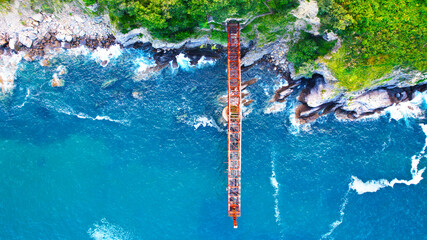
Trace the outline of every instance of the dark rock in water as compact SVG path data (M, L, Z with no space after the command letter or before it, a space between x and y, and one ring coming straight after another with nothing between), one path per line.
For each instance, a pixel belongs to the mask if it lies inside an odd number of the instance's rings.
M424 85L418 85L413 87L413 91L416 91L423 92L427 90L427 84L422 84Z
M330 102L328 103L327 103L322 106L323 108L323 110L320 116L323 116L335 111L338 107L338 104L334 102Z
M254 79L251 79L242 83L241 86L242 90L243 90L247 87L257 82L259 80L256 78L252 78Z
M250 100L243 100L243 102L242 102L244 106L248 106L253 102L255 101L252 99Z
M311 122L312 122L318 118L319 117L318 110L319 109L314 109L305 104L300 104L295 110L295 116L297 120L298 120L300 124L305 124Z
M104 67L109 63L107 62L109 61L105 60L101 62L101 66Z
M216 60L220 59L221 56L219 52L218 51L202 48L190 48L192 49L188 49L184 50L184 52L191 62L195 62L195 65L203 56L205 59L206 60Z
M289 95L293 92L293 89L288 85L289 86L284 86L276 90L274 97L269 101L272 102L276 102L274 101L280 102L284 102Z
M111 79L102 83L101 88L104 89L110 87L115 84L118 80L117 78L112 78L114 79Z
M179 67L177 62L175 58L172 62L172 67L176 69L177 68Z
M156 53L153 55L153 59L155 60L158 65L162 65L168 63L173 60L175 60L175 56L179 53L178 52L177 50L171 50L169 51L160 51Z
M144 43L142 42L137 42L129 46L136 49L148 49L152 48L152 44L149 42Z
M340 119L347 120L354 120L358 118L356 117L355 116L356 112L352 111L346 111L340 108L339 108L335 110L335 116Z
M63 42L62 45L62 47L66 49L70 49L71 47L70 43L66 42Z

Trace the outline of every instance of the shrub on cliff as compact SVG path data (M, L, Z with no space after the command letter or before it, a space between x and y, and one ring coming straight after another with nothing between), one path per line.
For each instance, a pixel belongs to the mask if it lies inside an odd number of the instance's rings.
M368 0L364 1L358 0L354 1L338 0L319 0L319 15L324 28L330 29L338 33L343 39L343 45L339 52L333 56L332 60L328 64L345 87L351 90L357 90L370 85L373 80L380 78L391 71L393 67L398 66L413 68L422 71L427 71L427 53L425 49L427 42L427 24L425 20L427 13L427 6L425 0Z
M288 60L293 63L295 68L296 72L298 72L299 68L306 63L310 64L314 62L319 56L323 56L327 54L331 50L335 44L335 41L327 42L322 37L318 36L314 36L306 32L302 32L300 38L296 43L291 46L289 51L287 55Z
M271 11L281 13L291 6L296 6L296 0L270 0L267 7L264 0L166 0L97 0L101 6L108 8L110 17L113 23L123 32L127 32L134 28L142 27L146 27L154 37L170 41L179 41L186 38L194 33L198 27L206 27L209 17L217 22L221 22L230 17L239 18L247 18L261 14L267 13ZM95 0L84 0L87 5L93 4Z

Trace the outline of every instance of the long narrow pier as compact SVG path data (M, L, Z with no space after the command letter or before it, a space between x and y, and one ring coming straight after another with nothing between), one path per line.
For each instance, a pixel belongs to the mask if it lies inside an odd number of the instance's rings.
M241 124L242 120L241 97L241 80L240 57L240 27L238 22L228 22L227 27L228 45L227 49L228 59L228 210L229 216L233 218L234 228L237 228L237 217L240 217L241 213Z

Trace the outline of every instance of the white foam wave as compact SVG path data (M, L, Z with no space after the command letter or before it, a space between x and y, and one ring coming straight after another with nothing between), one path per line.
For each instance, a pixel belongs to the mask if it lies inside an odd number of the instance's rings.
M350 189L355 190L359 194L363 194L369 192L375 192L382 188L389 187L394 187L395 183L396 184L416 185L423 179L422 175L426 168L418 170L419 163L422 158L426 157L425 152L427 145L427 139L424 146L420 153L417 154L411 157L411 171L412 179L408 180L404 180L394 179L390 181L385 179L375 180L371 180L364 182L358 178L352 175L352 181L350 185ZM427 124L420 124L421 127L426 136L427 137Z
M199 127L212 127L216 129L221 132L225 131L224 130L220 128L214 120L214 119L211 118L206 116L198 116L189 121L186 121L186 125L187 124L194 127L196 131Z
M154 71L150 71L149 69L156 66L155 62L151 59L145 56L141 56L143 57L139 57L133 62L136 64L137 68L135 71L135 75L134 78L136 81L145 80L152 76L155 72Z
M375 192L383 188L388 187L392 187L396 184L416 185L423 179L422 175L426 168L418 170L419 161L426 156L425 152L427 147L427 124L420 124L421 127L426 136L425 143L421 151L417 155L412 156L411 160L411 170L412 180L400 180L395 178L391 181L384 179L376 180L372 180L364 182L358 178L352 175L352 180L349 184L348 190L343 198L344 200L340 208L340 218L334 222L330 226L330 231L322 235L321 238L322 239L330 238L335 229L343 222L345 208L348 203L348 196L351 190L355 191L360 195L369 192Z
M342 223L344 218L346 205L348 204L348 195L350 191L350 188L346 193L343 199L343 202L340 207L340 215L339 219L330 224L330 228L329 232L326 233L321 236L321 239L325 239L330 238L331 235L338 226Z
M99 225L98 223L93 224L93 228L89 228L88 233L91 238L97 240L127 240L131 239L131 235L122 228L119 226L109 223L104 217Z
M24 107L27 102L28 97L29 99L30 93L30 89L27 89L27 93L22 104L20 105L15 106L18 108L20 108Z
M122 50L119 44L114 44L116 45L111 46L108 48L103 48L99 47L93 51L92 55L91 56L97 63L102 64L100 65L104 67L113 59L114 59L118 57L122 54Z
M82 45L81 46L74 48L68 49L67 52L68 55L76 56L80 56L81 55L86 56L90 54L91 53L89 49L86 46Z
M16 77L16 72L18 68L18 64L22 61L22 55L23 54L20 53L16 54L12 54L10 55L6 54L0 55L0 87L3 95L10 93L11 93L15 86L14 82Z
M199 59L198 63L198 67L209 66L215 65L216 61L217 60L212 59L208 59L204 56L203 56Z
M264 109L264 114L272 114L276 113L281 112L286 109L286 102L281 102L283 103L278 102L274 102Z
M279 200L279 184L276 177L275 167L275 163L274 156L271 162L272 172L270 179L271 184L274 189L274 193L273 196L275 203L274 207L275 211L275 215L276 223L278 223L279 227L281 225L281 221L280 214L279 203L278 198Z
M205 55L204 57L203 55L198 61L196 65L191 65L190 63L191 59L186 56L185 55L184 53L180 53L180 54L176 56L176 58L179 68L188 71L195 68L202 68L206 66L210 66L215 64L216 62L216 60L206 59Z
M190 58L186 57L184 53L180 53L180 54L176 56L176 59L179 67L185 70L191 69L190 68Z
M129 126L131 122L128 120L121 120L113 119L108 116L100 116L92 117L84 113L75 113L71 110L61 109L57 109L58 112L66 114L72 116L74 116L80 119L87 119L96 121L97 120L104 121L108 121L118 123L127 126Z

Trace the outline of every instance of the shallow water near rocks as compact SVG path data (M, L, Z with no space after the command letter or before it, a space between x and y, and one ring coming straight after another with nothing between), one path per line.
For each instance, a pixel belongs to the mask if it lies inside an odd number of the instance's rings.
M3 101L0 111L0 239L322 239L424 239L427 233L425 226L427 220L426 181L410 182L416 176L421 174L427 163L423 149L426 138L422 119L390 120L388 115L366 121L340 122L331 116L323 117L308 127L295 127L290 112L295 106L295 100L291 97L284 110L273 114L264 113L274 92L283 81L267 70L255 67L244 73L243 80L259 77L259 81L247 88L255 102L248 107L243 124L242 159L242 217L238 218L239 229L233 229L232 221L227 215L226 168L226 128L219 120L223 106L217 99L227 91L225 58L191 67L183 58L178 69L167 68L145 80L134 82L138 69L149 64L149 53L137 50L123 50L122 54L113 56L104 68L92 56L63 54L56 57L50 67L42 67L36 62L19 64L14 95ZM62 88L51 88L50 79L61 64L69 71L63 78L66 85ZM402 181L392 187L385 185L383 180L391 181L395 178ZM103 83L117 79L106 87Z

